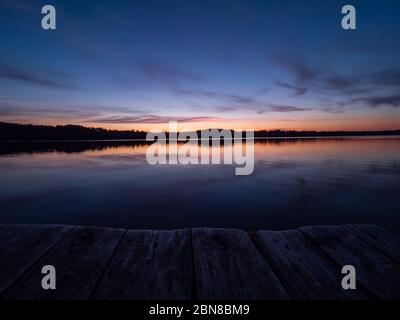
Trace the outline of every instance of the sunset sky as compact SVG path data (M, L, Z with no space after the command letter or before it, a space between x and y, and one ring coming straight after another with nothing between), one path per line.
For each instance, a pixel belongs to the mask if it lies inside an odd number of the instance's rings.
M139 129L166 128L168 120L178 120L181 129L218 128L253 129L373 130L400 129L400 1L297 1L216 0L105 1L100 0L68 1L0 0L0 121L42 124L75 124L122 129ZM41 30L41 7L46 4L53 4L57 10L57 29L52 31ZM357 10L357 30L346 31L341 28L341 7L346 4L353 4Z

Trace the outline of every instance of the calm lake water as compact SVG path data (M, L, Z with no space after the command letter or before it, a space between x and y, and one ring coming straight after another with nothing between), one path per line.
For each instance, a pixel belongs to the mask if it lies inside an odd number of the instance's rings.
M217 227L233 227L251 230L258 229L285 229L316 224L375 223L400 234L400 137L370 137L365 138L273 139L255 142L255 172L249 176L235 176L233 165L172 165L152 166L147 163L145 155L148 145L130 142L0 143L0 223L45 223L157 229L203 226Z

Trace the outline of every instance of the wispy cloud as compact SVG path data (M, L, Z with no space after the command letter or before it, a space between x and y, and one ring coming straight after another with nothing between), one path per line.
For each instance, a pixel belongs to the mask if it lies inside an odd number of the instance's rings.
M295 91L294 96L301 96L308 92L328 96L332 102L332 106L320 108L322 112L335 113L340 113L344 112L355 103L363 104L366 106L375 108L385 106L398 107L400 104L400 97L397 93L400 87L400 66L395 66L381 70L371 72L350 70L347 74L340 74L335 70L317 68L316 66L310 66L299 57L295 57L275 58L271 60L273 64L286 70L292 77L292 83L285 81L277 81L275 85ZM374 92L373 97L368 93ZM339 99L343 102L334 101ZM335 95L331 95L333 91Z
M375 108L383 106L390 106L395 108L400 107L400 96L398 93L397 95L381 96L371 96L358 99L354 99L353 101L357 102L361 102L365 103L369 106Z
M281 87L287 89L294 90L294 92L293 96L297 97L298 96L302 96L307 93L308 89L303 87L301 87L294 85L283 82L277 82L276 84Z
M298 106L285 105L281 105L262 101L253 96L245 96L233 94L228 94L216 92L215 91L203 90L174 89L173 93L179 96L186 96L196 98L203 98L212 99L224 104L220 105L214 107L215 111L220 111L224 112L229 111L245 111L247 110L256 112L258 114L263 114L269 112L293 112L306 111L311 110L311 108Z
M50 119L59 120L65 122L65 120L70 120L76 123L85 122L97 118L106 117L111 114L123 114L128 116L132 115L143 114L145 111L133 108L113 106L114 105L100 105L78 104L74 105L60 104L60 103L52 105L48 103L45 105L39 105L34 101L18 102L0 101L0 117L5 121L16 121L19 119L29 119L33 120Z
M173 82L182 81L191 81L198 82L204 79L199 75L187 72L177 67L168 66L163 64L157 63L147 63L139 65L139 69L145 77L149 80L169 83Z
M352 77L346 77L335 75L328 75L330 76L322 77L318 79L319 83L324 89L335 90L344 90L349 89L354 87L358 84L356 80Z
M17 66L13 66L0 60L0 79L12 81L24 82L24 83L37 86L42 86L59 89L70 89L75 88L67 81L70 77L70 75L63 72L48 69L35 66L24 66L24 68Z
M400 67L398 66L394 66L394 67L376 72L369 75L369 81L372 82L377 85L394 86L395 86L400 89Z
M323 112L328 113L336 114L343 113L346 111L346 105L342 103L338 103L338 104L330 106L323 107L322 110Z
M101 112L97 111L90 111L86 108L80 107L71 107L65 106L59 107L40 107L34 106L28 107L17 104L16 103L0 102L0 117L15 118L26 117L34 119L52 118L59 119L82 119L95 117L101 115Z
M278 57L271 58L272 63L285 69L291 74L297 82L307 81L314 79L318 76L318 72L309 66L298 58L286 56L287 57L282 56Z
M277 81L276 85L289 89L295 90L295 96L301 96L310 91L316 91L318 92L346 90L351 89L358 85L359 83L355 77L337 75L335 72L327 70L322 70L314 66L309 65L298 56L287 56L270 59L273 64L287 71L292 77L292 83L285 81Z
M228 102L242 104L253 104L258 102L254 97L248 96L244 96L233 94L226 94L208 90L200 90L180 89L175 89L171 92L179 96L185 96L198 97L215 99L225 101L223 102Z
M213 122L217 121L226 120L221 118L213 117L193 117L171 116L161 116L149 114L145 115L129 116L110 116L91 119L91 120L87 122L100 123L123 124L135 123L136 124L164 124L170 121L175 121L183 123L192 122Z
M302 107L286 105L269 105L270 109L270 111L277 112L293 112L304 111L313 110L310 108Z

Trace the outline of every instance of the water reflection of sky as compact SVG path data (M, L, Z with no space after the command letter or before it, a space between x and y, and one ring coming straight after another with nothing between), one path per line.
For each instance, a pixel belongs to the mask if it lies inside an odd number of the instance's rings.
M233 165L175 165L149 166L145 160L146 145L129 143L110 145L100 143L87 146L81 142L78 153L75 146L38 147L32 148L0 146L0 223L52 223L108 226L130 228L178 228L196 226L218 226L250 229L284 229L313 224L375 223L400 233L400 202L398 198L400 190L400 138L346 138L332 139L269 140L255 143L255 170L251 176L235 176Z

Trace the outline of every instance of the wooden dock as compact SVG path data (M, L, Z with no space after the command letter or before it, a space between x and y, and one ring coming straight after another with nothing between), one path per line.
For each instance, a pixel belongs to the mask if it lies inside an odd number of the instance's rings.
M286 231L267 231L247 232L235 229L218 229L201 228L165 231L136 230L48 225L0 225L0 299L202 299L400 299L400 238L376 226L371 225L315 226ZM41 286L42 275L41 268L45 265L52 265L56 268L57 290L43 290ZM344 290L341 286L342 275L341 270L344 265L352 265L356 268L357 290Z

